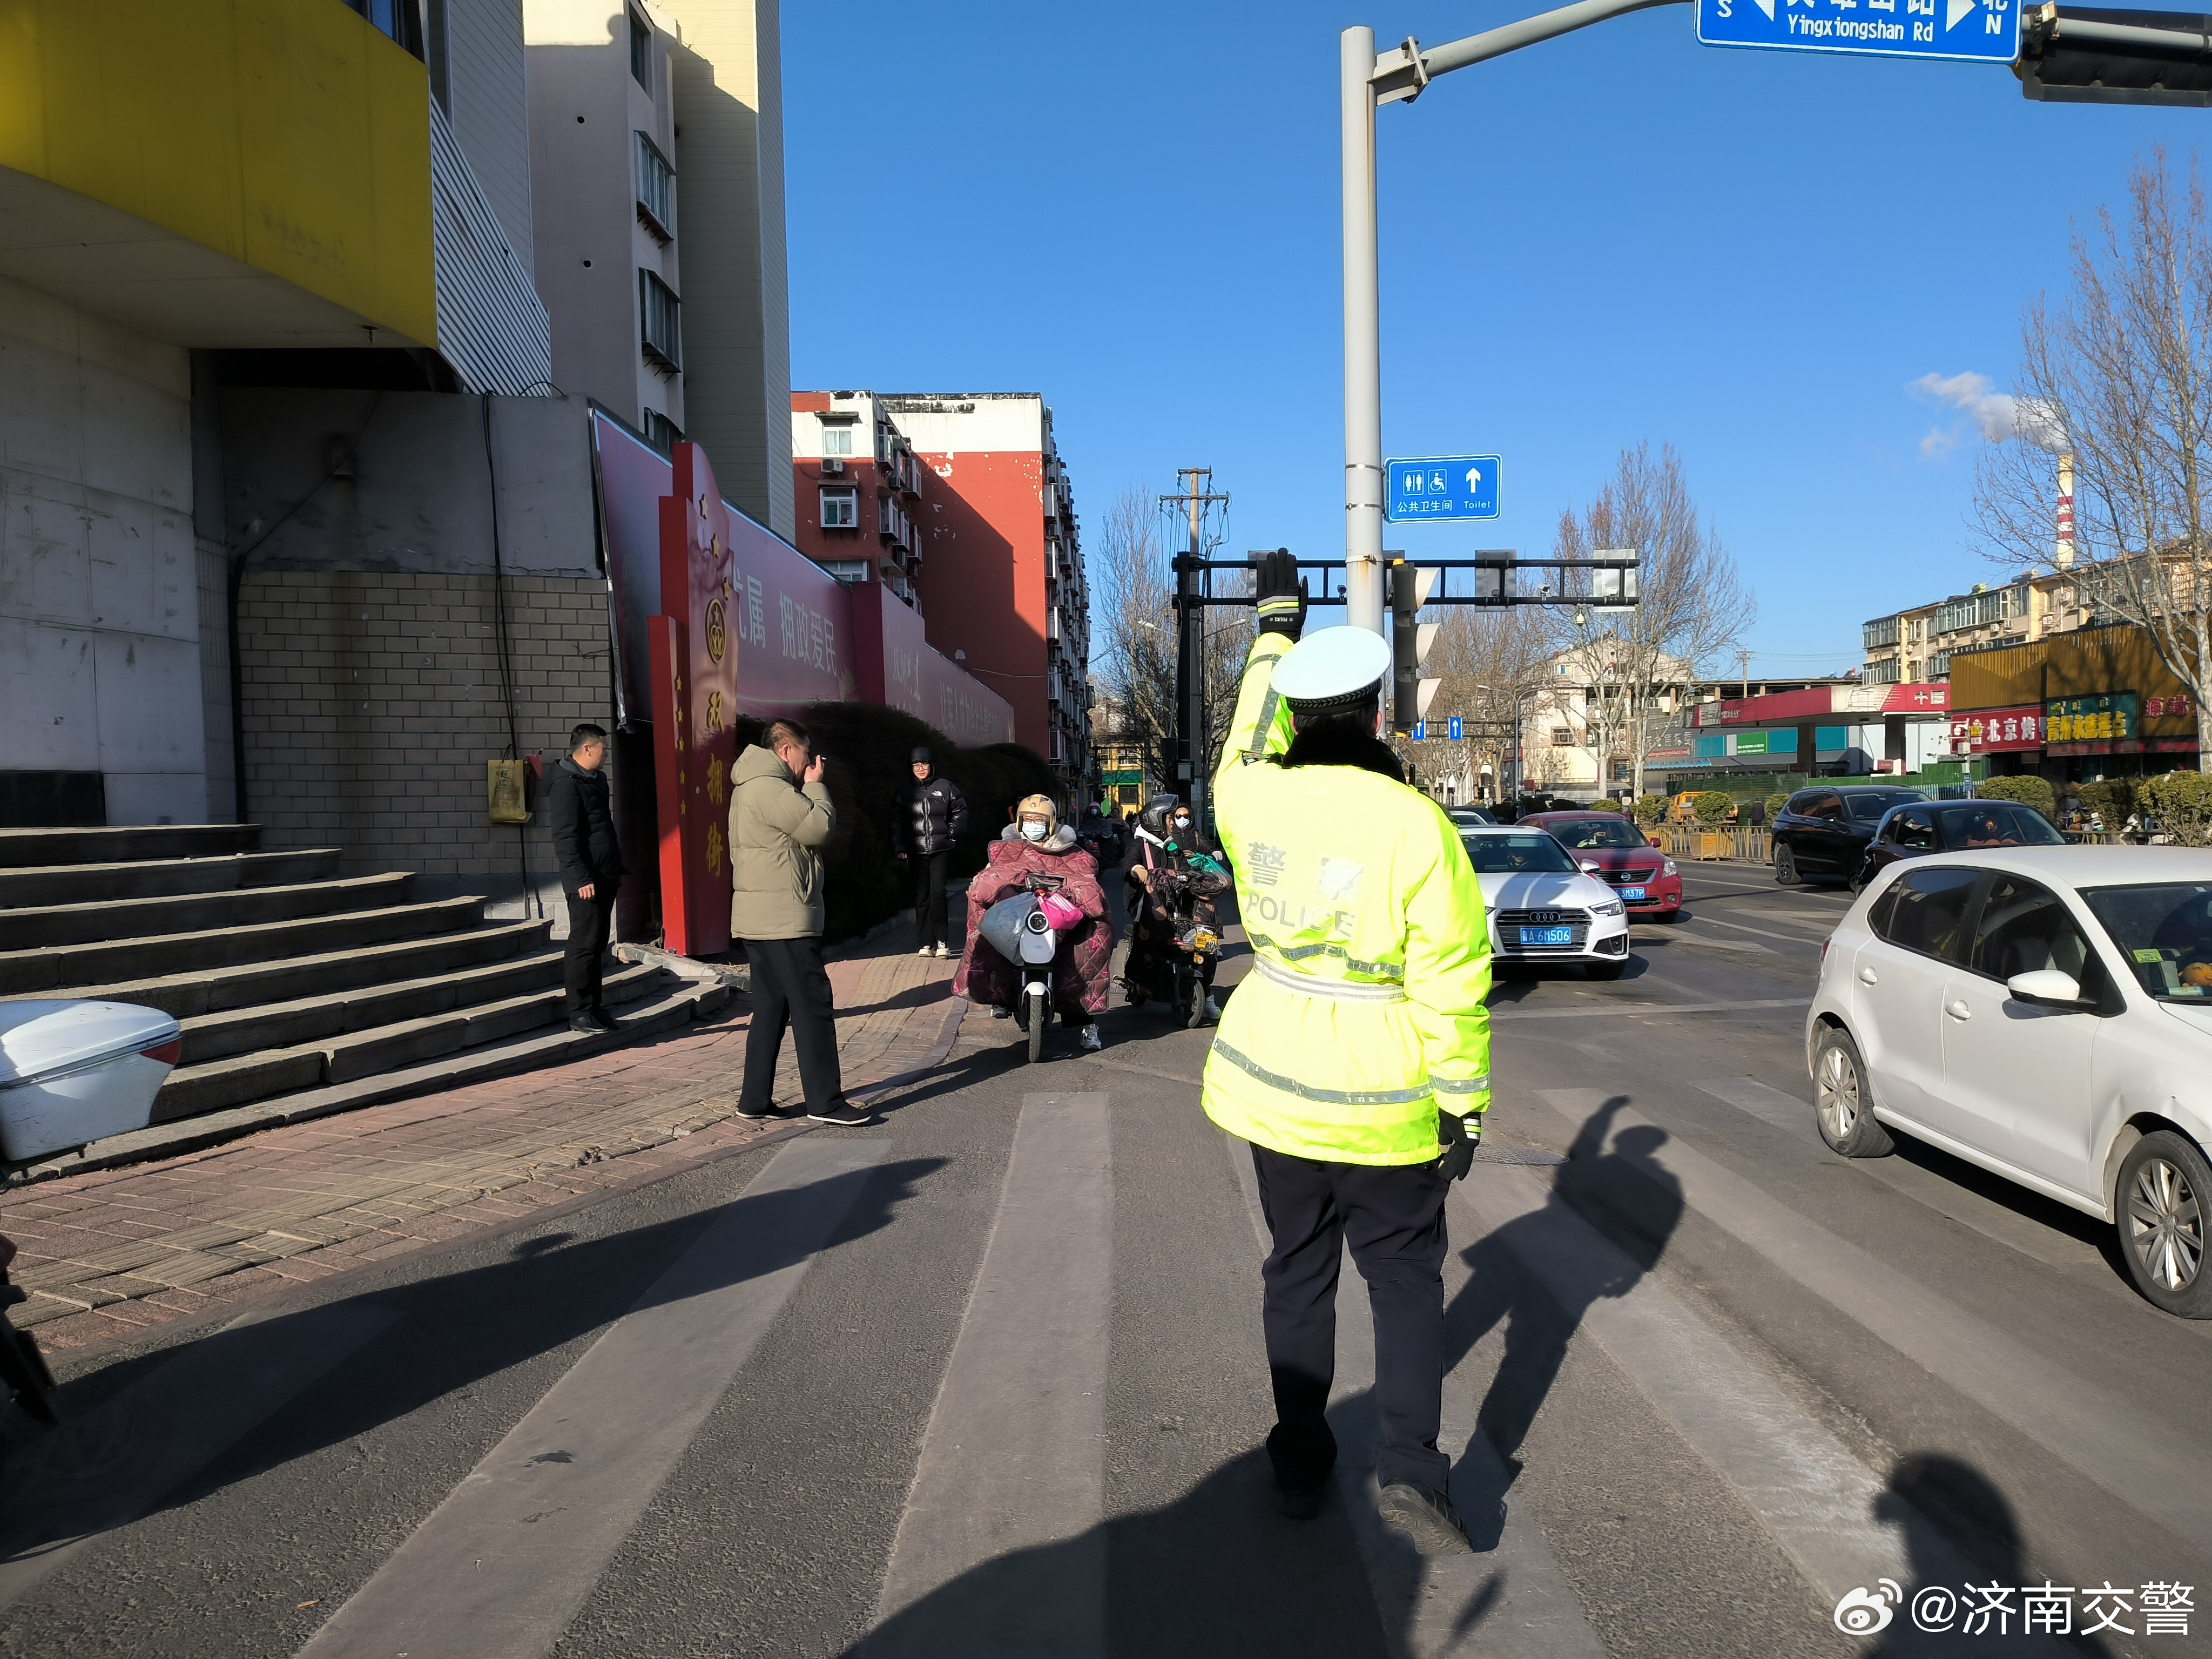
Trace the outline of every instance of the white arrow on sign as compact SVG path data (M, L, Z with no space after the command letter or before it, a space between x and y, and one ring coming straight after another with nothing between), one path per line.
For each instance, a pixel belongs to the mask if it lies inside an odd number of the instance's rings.
M1470 495L1476 492L1480 477L1479 469L1470 466L1466 473L1467 483Z
M1976 9L1977 0L1948 0L1948 10L1946 29L1947 33Z
M1764 15L1771 21L1774 18L1773 0L1755 0L1755 3Z

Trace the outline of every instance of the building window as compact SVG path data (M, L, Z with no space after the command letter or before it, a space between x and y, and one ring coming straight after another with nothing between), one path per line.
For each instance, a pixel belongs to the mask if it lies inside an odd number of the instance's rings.
M675 234L675 174L669 162L644 132L636 132L636 210L649 228L665 240L672 239Z
M1552 747L1569 747L1575 746L1574 734L1570 728L1553 728L1552 732Z
M628 14L629 30L630 70L635 80L650 94L653 88L652 70L652 29L637 13L630 10Z
M847 425L825 425L823 429L823 453L825 457L847 457L852 455L852 428Z
M858 492L854 487L824 487L820 489L820 520L823 529L858 529Z
M672 371L681 369L680 331L680 302L675 293L654 272L640 271L641 343L646 356Z
M366 17L373 26L419 59L426 58L421 0L345 0L350 8Z
M659 411L648 409L644 411L643 422L644 434L649 444L664 454L672 454L673 445L683 441L683 430L666 416Z
M1863 645L1865 649L1871 650L1895 645L1899 639L1899 620L1895 616L1865 623L1863 626Z

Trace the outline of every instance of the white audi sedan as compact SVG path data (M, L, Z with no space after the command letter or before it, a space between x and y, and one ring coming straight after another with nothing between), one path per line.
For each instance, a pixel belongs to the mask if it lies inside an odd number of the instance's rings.
M2115 1225L2133 1278L2160 1308L2191 1318L2212 1317L2212 1272L2205 1271L2206 1206L2212 1203L2212 852L2167 848L2023 847L1934 855L1894 866L1875 878L1826 941L1806 1035L1819 1131L1832 1148L1850 1158L1887 1153L1895 1128Z
M1591 978L1619 978L1628 959L1628 921L1620 896L1602 881L1583 872L1554 837L1542 829L1461 824L1458 830L1483 893L1494 957L1504 962L1562 962L1582 965Z

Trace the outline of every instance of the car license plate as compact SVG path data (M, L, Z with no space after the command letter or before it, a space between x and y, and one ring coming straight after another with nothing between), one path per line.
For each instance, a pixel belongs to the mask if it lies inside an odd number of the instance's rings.
M1521 927L1518 931L1520 945L1524 948L1534 946L1565 946L1571 944L1571 928L1563 926L1545 927Z
M1620 896L1626 902L1640 902L1645 900L1647 888L1641 886L1629 886L1620 889Z

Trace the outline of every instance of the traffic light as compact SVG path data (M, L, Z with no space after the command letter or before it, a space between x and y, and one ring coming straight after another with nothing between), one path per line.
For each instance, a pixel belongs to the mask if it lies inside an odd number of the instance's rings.
M2022 10L2021 52L2014 67L2025 97L2037 101L2114 103L2203 107L2212 104L2212 64L2204 58L2205 18L2199 15L2067 7L2048 3Z
M1394 658L1392 729L1400 735L1409 734L1434 696L1440 681L1421 677L1420 670L1438 631L1437 624L1419 623L1418 614L1433 590L1440 573L1434 569L1419 569L1401 561L1389 568L1389 589Z

